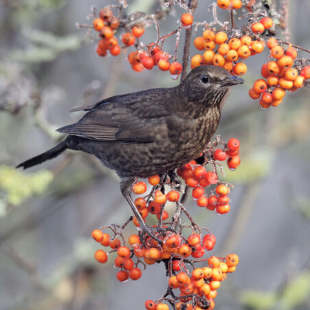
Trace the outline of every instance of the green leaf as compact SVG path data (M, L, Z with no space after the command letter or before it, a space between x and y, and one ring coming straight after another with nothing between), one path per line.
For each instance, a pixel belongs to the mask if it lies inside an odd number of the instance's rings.
M263 310L267 310L273 308L276 303L277 299L276 294L272 292L266 292L254 291L249 290L242 293L241 298L241 303L248 307L252 309Z

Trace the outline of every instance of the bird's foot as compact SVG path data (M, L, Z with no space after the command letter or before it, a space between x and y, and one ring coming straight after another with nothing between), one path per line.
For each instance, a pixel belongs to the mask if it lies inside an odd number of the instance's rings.
M150 227L146 225L144 225L139 233L139 235L141 242L145 247L151 244L153 245L151 246L162 246L163 244L163 240L159 237L161 237L161 233L159 231L157 227Z

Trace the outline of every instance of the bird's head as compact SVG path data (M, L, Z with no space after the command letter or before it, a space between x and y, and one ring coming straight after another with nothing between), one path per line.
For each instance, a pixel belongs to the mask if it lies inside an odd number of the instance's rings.
M185 79L182 83L184 94L190 101L200 102L206 105L215 105L220 103L230 87L236 85L244 83L242 79L231 74L223 68L221 67L210 65L202 65L195 68L187 75Z

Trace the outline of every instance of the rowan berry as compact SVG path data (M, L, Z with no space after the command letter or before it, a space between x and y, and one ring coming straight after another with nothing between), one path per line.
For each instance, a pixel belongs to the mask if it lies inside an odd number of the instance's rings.
M279 86L284 89L289 89L293 88L293 81L282 78L280 78L279 81Z
M198 186L199 187L194 188L192 192L192 197L195 199L199 199L204 193L204 189L202 187Z
M95 241L100 242L102 241L103 236L103 232L101 230L97 229L96 229L92 231L92 236Z
M182 71L182 64L181 64L178 62L172 62L170 65L169 70L172 75L179 75Z
M249 57L250 55L251 57L251 52L248 46L246 45L242 45L238 50L238 54L241 58L245 59Z
M257 79L259 80L256 80L253 86L254 91L257 93L262 93L266 91L268 87L267 83L266 81L262 79Z
M145 303L145 308L148 310L156 310L157 305L156 304L153 300L146 300Z
M285 54L285 55L289 56L294 59L298 58L297 57L297 53L298 54L296 49L294 47L290 46L286 49Z
M202 56L198 54L194 55L191 59L191 67L192 69L196 67L200 66L203 60Z
M216 36L215 32L210 29L206 29L203 33L203 38L207 41L214 41Z
M249 46L251 46L252 40L252 38L248 35L243 35L240 39L242 43L243 44Z
M254 41L252 41L251 46L251 47L255 53L259 53L263 52L265 45L264 46L264 41L256 40Z
M223 184L219 184L219 186L218 184L215 190L218 195L222 195L224 196L230 193L230 189L227 185Z
M207 50L203 53L202 58L203 56L203 61L207 64L211 64L213 62L213 58L215 54L215 52L211 50Z
M263 24L259 22L256 22L251 25L251 30L255 33L262 34L265 30L265 28Z
M196 49L200 50L204 50L205 48L205 43L206 43L203 37L197 37L194 39L194 43L193 41L195 48L196 46Z
M304 77L300 75L299 76L298 75L294 81L294 87L296 88L300 88L304 86Z
M185 258L191 255L192 251L190 247L186 244L182 244L184 245L181 245L178 251L178 252L181 256Z
M172 202L174 202L178 201L180 197L180 193L178 191L172 190L168 192L167 195L167 199Z
M139 72L143 71L144 69L144 67L142 63L133 63L135 64L131 64L133 65L131 66L134 71Z
M277 59L280 59L284 54L284 50L282 46L278 45L274 47L273 47L270 52L271 56Z
M231 4L230 0L217 0L217 4L220 8L225 9L227 9L231 7Z
M252 99L256 99L260 98L261 94L256 92L252 87L249 91L249 95Z
M240 62L238 63L234 66L233 71L236 75L242 75L246 73L247 71L247 65L244 63Z
M170 64L168 60L161 58L158 62L157 64L160 70L165 71L169 70L170 66Z
M136 267L137 268L134 268L129 271L129 275L130 279L135 280L139 280L137 279L141 278L142 274L142 272L140 268Z
M205 49L208 50L214 50L216 46L216 43L213 41L209 41L205 43Z
M228 254L226 257L225 261L228 267L230 267L237 266L239 262L239 258L237 254L233 253L232 254Z
M120 54L121 53L121 49L119 45L117 45L115 46L111 48L110 47L110 51L111 55L116 56Z
M102 236L101 244L104 246L109 246L110 244L110 235L106 233L105 232Z
M233 39L230 39L228 43L230 48L236 50L238 50L241 46L242 44L240 39L236 38L231 38Z
M222 65L223 67L225 63L225 59L222 55L218 54L215 54L213 58L213 65L222 67Z
M281 67L289 68L289 67L293 66L294 62L293 58L289 56L285 55L283 56L282 57L278 59L277 64Z
M229 52L230 48L228 44L226 43L222 43L218 48L217 52L223 56L224 56Z
M120 247L121 243L119 239L118 238L114 238L116 239L110 241L110 247L113 249L118 249Z
M122 36L122 42L127 46L131 46L135 44L135 40L136 40L133 34L128 32L126 34L125 32Z
M113 30L109 27L108 26L104 26L101 30L100 32L100 36L103 38L107 39L111 39L114 35L114 34Z
M192 234L187 238L187 240L188 244L192 246L194 246L200 243L200 235L196 233Z
M108 256L106 252L100 249L101 250L98 250L96 251L94 256L97 261L101 263L106 263L108 260Z
M304 77L305 80L310 79L310 65L305 66L301 71L300 74L303 78Z
M220 214L225 214L229 212L230 210L230 205L228 204L224 205L218 205L216 208L216 212Z
M271 104L272 100L273 102L272 94L268 92L264 92L263 94L262 92L262 96L261 100L266 104Z
M124 259L123 267L127 270L129 271L133 269L134 267L134 263L132 259L128 258L126 259Z
M157 304L156 310L169 310L169 306L168 305L163 303L158 303L160 304Z
M93 20L93 26L96 31L101 31L101 30L104 26L104 22L101 18L97 18Z
M128 272L123 270L119 270L121 271L118 271L116 275L117 279L121 282L123 282L127 280L129 276Z
M242 6L243 5L241 0L231 0L231 4L233 9L240 9Z
M146 192L147 188L147 186L145 182L142 181L134 183L132 187L132 191L136 194L144 194Z
M223 68L229 72L232 72L234 64L232 62L226 61L223 67Z
M144 33L144 27L141 25L136 25L134 26L133 26L131 30L134 37L138 38L142 36Z
M238 52L235 50L229 50L227 54L226 55L226 60L229 62L237 61L239 57Z
M192 25L193 21L193 17L191 13L183 13L181 17L181 22L183 26L188 26Z
M280 70L279 66L278 66L277 62L273 61L269 61L267 64L267 69L270 75L275 75L279 74Z
M203 195L199 197L197 201L197 205L200 207L207 207L208 205L208 198L205 196Z
M267 84L270 86L277 86L279 81L278 77L272 76L271 76L267 78Z
M239 155L235 155L235 156L230 157L227 162L228 167L231 169L236 169L240 164L240 159Z
M124 267L125 259L125 258L118 256L116 256L114 260L114 266L119 268L123 268Z
M112 16L109 21L108 24L109 25L111 29L115 30L118 29L119 25L120 25L120 21L119 20L116 16Z
M273 26L273 22L272 18L268 17L263 17L260 21L261 25L262 23L265 29L269 29Z
M279 87L275 88L274 88L272 92L272 96L274 100L278 100L282 99L285 95L285 90Z
M228 39L227 33L222 31L219 31L221 32L217 32L215 35L215 38L214 39L216 44L220 44L225 43Z
M208 203L207 208L210 210L214 210L216 208L217 204L217 200L218 200L216 196L215 195L211 195L208 199Z

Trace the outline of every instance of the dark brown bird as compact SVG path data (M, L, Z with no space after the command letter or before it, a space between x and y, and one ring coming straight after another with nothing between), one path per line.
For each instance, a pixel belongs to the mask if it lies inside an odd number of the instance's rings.
M60 128L59 132L67 134L67 138L51 149L16 166L26 169L57 156L67 149L83 151L95 155L108 167L116 171L121 179L121 191L131 207L140 224L141 229L150 233L134 204L130 196L130 188L136 177L146 177L157 174L161 175L171 171L198 157L205 147L216 130L219 124L224 98L231 86L243 83L243 80L232 75L222 68L214 66L201 66L192 70L187 76L177 87L152 89L108 98L89 108L81 109L87 112L77 123Z

